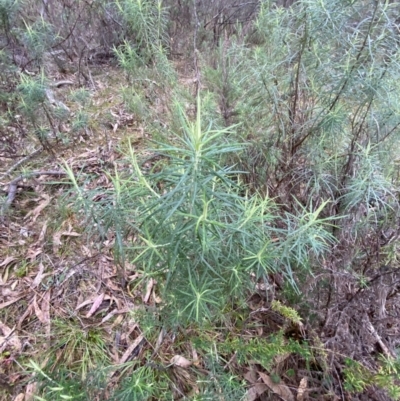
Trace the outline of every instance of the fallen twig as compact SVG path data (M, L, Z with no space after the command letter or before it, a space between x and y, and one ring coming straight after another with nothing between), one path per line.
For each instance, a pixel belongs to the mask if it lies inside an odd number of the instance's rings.
M30 160L41 153L43 151L43 147L41 147L37 149L30 154L26 156L20 160L15 164L8 169L5 173L2 173L2 175L7 176L9 176L12 172L23 164Z
M74 82L67 80L60 80L62 81L55 82L50 84L51 87L54 87L58 88L66 85L74 85Z
M365 314L365 320L367 327L366 327L370 333L375 339L377 343L378 343L382 350L382 351L386 357L391 359L395 359L395 356L393 352L388 348L379 335L375 328L372 324L367 314Z
M8 195L5 201L2 206L0 215L4 215L4 214L10 206L14 200L17 192L18 183L22 180L26 178L30 178L44 175L57 176L63 176L68 175L62 171L40 171L38 172L33 172L21 175L12 180L8 185Z

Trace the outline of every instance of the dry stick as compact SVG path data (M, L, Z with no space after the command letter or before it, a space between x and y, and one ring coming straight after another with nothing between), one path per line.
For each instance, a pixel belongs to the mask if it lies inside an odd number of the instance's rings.
M30 160L41 153L44 150L43 147L40 147L30 154L20 160L15 164L8 169L5 173L1 173L3 174L1 175L8 176L16 169L26 162Z
M74 82L69 80L60 80L62 81L58 81L50 84L51 87L54 87L59 88L63 86L70 85L74 85Z
M387 347L372 324L367 314L365 314L365 320L367 328L367 329L374 338L381 348L386 357L390 359L395 359L395 356L391 350Z
M18 176L18 177L11 181L8 185L8 194L7 198L2 207L0 215L4 214L5 211L9 208L16 196L18 183L25 178L28 178L35 177L43 175L58 176L63 176L67 175L65 172L61 171L43 171L39 172L33 172Z

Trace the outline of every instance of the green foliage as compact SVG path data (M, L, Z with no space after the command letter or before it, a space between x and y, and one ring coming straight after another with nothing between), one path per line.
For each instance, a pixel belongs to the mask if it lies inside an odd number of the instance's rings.
M120 66L127 72L128 77L133 76L134 72L140 68L146 65L146 60L141 58L134 46L127 41L124 42L124 43L114 50L115 53L119 61Z
M360 363L350 359L346 359L346 368L344 371L345 379L344 388L348 391L356 393L360 393L369 386L376 386L385 390L390 397L394 400L400 400L400 387L398 384L398 380L400 373L400 362L398 357L397 359L381 357L380 364L378 371L376 372L371 371Z
M171 161L160 171L145 177L138 168L133 150L131 154L131 162L139 179L139 191L146 190L147 194L142 197L141 206L137 214L140 221L141 244L134 245L131 249L136 255L133 262L143 266L145 274L165 276L164 291L179 318L202 322L204 318L211 319L214 311L223 308L223 294L220 290L227 280L234 280L245 272L234 261L233 238L238 231L234 227L234 213L243 213L239 200L235 194L236 189L228 177L231 170L220 166L223 155L239 148L233 144L228 147L221 137L229 131L213 131L210 126L203 133L199 114L195 123L190 122L181 111L182 134L175 137L176 145L161 144L159 150ZM162 186L164 193L159 193L157 186Z
M57 125L66 119L69 115L69 109L61 102L55 99L53 92L50 90L47 79L43 72L37 77L32 77L20 74L20 82L17 87L18 91L18 106L20 111L25 118L31 129L44 148L51 150L50 139L60 139L60 134ZM78 120L80 129L88 120L82 122L83 118L80 112L78 112L78 117L82 118Z
M78 132L83 130L87 128L88 127L89 119L89 115L83 110L79 110L76 114L73 122L72 123L72 132Z
M91 101L91 96L90 92L87 89L81 88L70 93L69 98L70 96L71 101L78 103L81 107L85 107L90 105Z
M116 0L115 5L123 21L126 33L124 42L120 47L115 49L115 52L123 69L129 74L133 74L139 67L147 65L153 61L156 67L159 67L159 71L165 71L165 65L169 66L165 59L164 52L168 45L166 31L166 27L167 17L166 10L160 0L155 1L145 0Z
M4 30L5 32L9 31L12 25L13 19L14 18L17 11L20 6L21 1L19 0L0 0L0 29Z
M115 4L123 19L128 36L134 39L139 49L150 50L153 46L166 45L166 10L163 5L162 1L138 0L115 0Z
M84 385L81 381L79 377L71 377L71 372L66 371L58 372L58 374L52 374L44 372L42 368L33 361L30 361L28 368L30 370L35 374L35 378L42 388L39 392L40 395L35 395L35 400L42 401L50 401L75 400L79 401L87 400L86 393L84 389Z
M142 94L140 90L135 89L136 88L133 86L122 88L122 94L124 102L127 108L130 112L135 114L135 118L140 122L145 123L149 117L150 112L148 103L146 99L144 94Z
M176 80L176 74L172 67L171 63L168 59L166 49L161 44L157 47L153 45L148 52L149 56L143 55L141 51L134 45L125 39L124 43L117 48L114 48L114 52L118 59L120 65L127 75L127 80L132 83L136 83L137 88L139 82L158 84L150 79L153 77L169 85L173 85ZM154 68L149 68L151 66Z
M290 321L294 323L301 324L301 318L297 312L297 311L292 308L286 306L281 303L280 301L275 300L271 302L271 309L279 313Z
M292 340L287 340L284 336L282 332L267 338L257 337L244 338L241 336L232 334L223 341L219 342L212 341L203 335L192 340L196 347L208 353L212 359L218 360L218 358L228 361L233 353L239 364L257 363L267 370L271 370L275 362L276 357L280 355L291 354L297 354L303 358L308 365L314 358L314 353L310 346L306 343L302 343Z
M354 272L358 283L350 282L352 301L369 287L368 269L386 255L397 261L397 246L383 241L398 230L398 166L393 165L399 148L400 107L399 42L396 4L371 0L302 0L288 8L276 7L273 1L261 1L259 13L247 39L226 37L212 54L195 57L199 64L211 62L196 78L202 89L195 105L189 88L176 88L176 75L168 58L167 12L161 1L139 0L117 0L109 5L124 33L114 51L131 84L121 92L127 108L145 128L157 125L158 141L148 158L129 146L115 171L107 172L112 188L96 188L89 176L77 175L67 166L75 209L87 226L88 241L101 248L104 240L114 238L114 258L120 269L134 265L139 276L127 286L136 289L152 279L161 302L136 316L143 333L150 338L153 328L214 330L229 321L226 315L245 303L250 290L275 288L283 302L273 301L270 308L296 324L312 321L317 327L323 314L335 320L337 305L342 305L349 294L337 294L344 273ZM227 399L241 399L245 393L241 379L222 368L234 353L239 364L258 363L269 371L277 356L289 353L299 355L307 366L317 360L324 376L330 375L322 340L313 338L317 356L309 344L287 339L282 332L267 338L244 338L233 333L222 342L200 339L195 346L205 354L210 377L190 376L200 391L192 399L215 399L215 393ZM98 364L107 364L106 345L98 331L73 326L56 329L60 339L53 348L65 350L49 369L62 362L83 383ZM124 400L173 399L174 380L170 371L135 362L124 367L124 379L112 397ZM19 87L20 109L29 119L41 143L47 139L56 119L65 118L59 110L50 109L44 73L37 78L22 76ZM382 359L377 373L350 359L344 371L346 392L363 392L369 385L386 389L392 398L399 399L398 361ZM54 26L41 17L15 31L38 62L54 43ZM74 387L65 372L54 370L54 377L34 367L49 383L48 397L84 397L81 386ZM87 128L90 119L85 108L90 104L87 90L78 90L70 96L79 106L71 125L74 133ZM162 125L152 109L155 101L168 102L168 96L160 99L158 92L170 90L177 96L174 105L167 104L172 117ZM9 25L12 1L1 1L0 10L2 28ZM283 283L269 283L272 277L283 278ZM307 284L312 293L302 293L302 284ZM279 383L279 373L271 373L271 377ZM323 279L312 280L314 273Z
M223 367L221 365L219 360L211 355L206 358L206 366L209 370L211 374L207 377L199 378L196 383L200 390L198 393L190 398L191 401L203 401L226 400L243 400L246 396L246 383L238 376L232 373L224 371Z
M242 51L238 51L239 46L235 44L230 44L226 41L221 41L220 46L211 53L213 54L205 56L209 59L210 66L206 65L203 72L208 86L210 90L218 100L220 114L224 120L224 123L228 125L233 120L233 116L237 114L236 107L239 107L238 102L241 92L240 77L243 59L243 55Z
M172 395L169 389L169 380L167 372L155 369L149 366L142 366L138 367L123 380L119 388L115 392L112 399L114 400L129 401L143 401L151 399L164 400L173 400Z
M125 29L124 42L119 46L114 48L114 52L118 59L120 65L126 73L128 80L132 83L136 81L140 82L141 80L151 82L153 78L161 82L165 85L174 86L176 79L176 74L168 57L167 13L162 1L158 0L156 2L147 0L116 0L115 4L120 16L123 20ZM130 98L127 105L132 103ZM154 67L152 69L148 68L150 66Z
M26 75L21 75L21 81L18 87L21 95L20 102L22 111L26 113L29 117L33 119L38 111L46 101L46 90L47 86L46 81L44 74L42 74L37 78L32 78Z
M53 26L49 22L45 21L42 17L37 20L32 24L30 25L25 22L25 28L22 35L24 44L31 54L34 59L41 60L44 54L54 44L57 39L57 35Z
M20 278L24 277L28 274L29 270L30 267L28 262L23 260L17 268L15 268L15 273L14 273L16 277Z
M94 327L85 329L80 327L78 323L56 320L54 323L54 342L51 348L51 354L52 358L49 362L49 367L52 370L64 369L76 373L84 381L90 372L105 366L109 363L108 348L101 330Z
M296 286L292 266L310 269L308 261L310 255L317 259L333 240L326 228L326 219L320 219L319 215L325 204L314 211L302 210L297 216L288 215L282 220L277 214L277 208L273 201L267 197L241 195L242 188L231 178L238 174L233 168L224 166L224 162L229 154L242 152L244 147L229 140L235 127L213 130L211 125L205 127L201 119L201 107L198 101L196 121L190 121L179 104L176 105L182 132L173 134L171 143L160 143L157 151L166 162L147 174L142 171L131 147L129 156L133 175L122 177L117 171L112 179L115 188L103 202L94 204L88 200L94 196L82 192L73 176L75 187L79 194L77 200L89 213L106 230L112 227L116 236L116 252L122 264L127 257L143 272L144 278L157 277L166 309L163 315L170 320L169 324L183 324L194 321L200 324L223 316L224 306L235 300L241 302L246 295L246 290L256 283L247 278L253 273L257 279L267 280L268 273L284 269L282 273L292 286ZM130 230L135 230L138 240L130 245L124 239ZM284 228L276 228L279 221Z
M277 187L295 194L307 203L319 199L335 199L344 196L358 204L364 200L355 195L354 179L368 192L366 185L372 177L371 189L383 186L388 190L387 182L381 175L390 159L389 143L397 142L398 106L396 91L397 82L398 54L389 49L397 48L399 39L393 30L393 14L396 8L380 2L367 6L368 2L358 1L350 3L333 2L300 1L290 9L275 8L264 2L256 22L256 34L260 43L250 49L235 45L230 52L242 54L241 61L231 72L231 81L237 83L230 96L236 96L238 119L242 124L243 133L253 132L248 158L241 159L248 171L256 171L254 177L258 187L266 185L264 177L269 177L267 187L273 195L278 194ZM374 173L366 166L373 158ZM350 28L355 21L362 21L356 29ZM293 199L282 198L282 202L293 204Z

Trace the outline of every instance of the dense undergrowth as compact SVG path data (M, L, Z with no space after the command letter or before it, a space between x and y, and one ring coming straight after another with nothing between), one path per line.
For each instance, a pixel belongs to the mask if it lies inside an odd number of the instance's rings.
M352 0L300 0L285 8L280 2L210 4L206 1L174 3L132 0L46 4L0 0L2 82L0 128L3 139L1 158L21 161L7 164L2 179L7 182L2 209L2 226L8 229L31 214L23 211L24 201L16 197L17 183L44 175L57 177L53 218L40 233L45 251L36 257L42 275L52 277L34 288L49 305L60 294L59 308L40 315L36 294L32 306L39 320L34 351L9 349L0 342L1 374L19 378L4 386L6 396L31 398L26 389L31 383L37 400L267 400L379 400L400 399L400 344L398 247L399 227L398 155L400 126L399 4L386 1ZM96 109L104 65L118 71L108 97L122 99L123 111L108 113ZM13 279L29 276L27 264L13 266L14 254L5 246L3 288ZM66 155L94 142L103 156L95 169L86 155L80 163ZM3 327L14 327L25 333L24 319L13 318L14 310L1 307L3 342L13 333ZM124 125L144 133L139 142L127 127L125 137L109 139ZM91 271L90 260L103 263L100 278ZM78 245L84 249L84 259L72 263ZM59 271L54 266L60 256L71 261ZM80 241L62 244L62 234ZM109 262L112 273L106 277L104 265ZM24 176L9 181L18 169ZM45 155L40 163L33 160L38 154ZM114 141L113 153L104 151ZM58 225L70 227L58 234ZM103 305L109 313L96 312Z

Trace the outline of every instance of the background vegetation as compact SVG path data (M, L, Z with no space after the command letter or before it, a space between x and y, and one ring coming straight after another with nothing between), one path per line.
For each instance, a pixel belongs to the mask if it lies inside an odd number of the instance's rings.
M0 151L2 191L0 225L0 395L6 400L285 400L400 400L399 237L400 46L400 4L384 0L213 1L126 0L104 1L44 1L0 0Z

